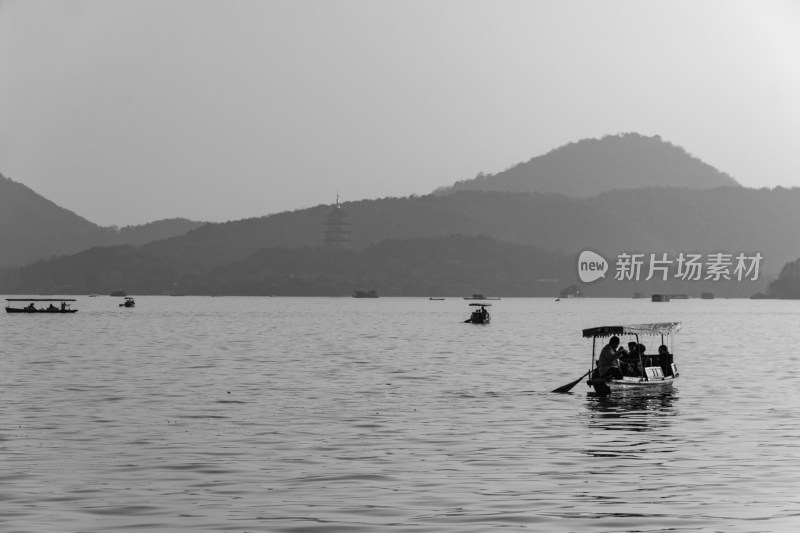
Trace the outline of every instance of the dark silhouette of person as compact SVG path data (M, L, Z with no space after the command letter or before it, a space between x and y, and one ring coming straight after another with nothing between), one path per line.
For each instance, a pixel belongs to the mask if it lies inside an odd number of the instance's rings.
M619 347L620 339L616 336L612 336L608 343L601 351L597 361L598 374L600 378L609 377L616 379L622 379L622 372L620 368L619 358L628 353L624 349Z

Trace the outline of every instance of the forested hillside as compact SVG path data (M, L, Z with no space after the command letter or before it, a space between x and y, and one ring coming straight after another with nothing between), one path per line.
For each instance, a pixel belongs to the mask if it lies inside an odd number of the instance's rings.
M102 228L40 196L27 187L0 175L0 266L23 264L41 258L73 253L91 246L111 243L115 237L112 228Z
M486 236L467 237L454 236L411 240L388 240L359 251L338 251L321 248L265 248L240 261L218 268L202 268L176 255L166 256L131 246L96 248L69 257L41 262L18 269L7 270L0 275L0 293L35 292L69 294L107 293L122 287L130 294L160 294L169 291L191 294L264 295L312 295L347 296L358 288L375 289L385 296L436 295L465 295L480 292L503 295L532 296L556 295L561 287L554 279L564 275L570 283L575 279L571 266L573 258L523 245L498 242Z
M0 175L0 267L24 264L45 258L75 253L95 246L127 244L140 245L150 241L181 235L192 229L199 227L203 223L182 219L172 219L152 222L148 224L121 228L101 227L46 199L24 185Z
M589 249L604 255L610 261L620 252L653 254L689 252L708 254L714 252L761 254L760 277L776 276L785 262L800 255L800 189L753 190L736 186L704 191L654 188L606 193L590 199L572 199L559 195L482 192L463 192L442 197L432 196L345 203L343 209L350 215L356 250L362 260L386 249L381 247L384 241L415 241L459 235L473 237L480 235L508 246L518 245L572 259L573 267L556 276L560 280L574 279L574 260L579 252ZM224 224L208 224L176 238L150 243L143 246L95 249L70 257L41 262L4 274L5 286L25 291L42 290L98 292L122 286L160 292L187 283L201 293L230 291L238 294L252 277L241 270L261 256L276 261L285 256L310 262L310 269L321 277L328 276L339 290L355 281L352 276L334 277L311 250L297 256L297 249L320 247L328 205L311 209ZM296 278L275 278L264 286L264 291L282 293L275 280L283 279L285 287L297 286ZM488 283L502 265L475 270ZM276 267L265 260L253 271L272 272ZM604 282L592 288L598 294L610 290ZM423 265L427 260L424 254L410 258ZM435 249L421 247L434 255ZM102 286L90 285L101 280ZM516 288L526 290L524 283Z
M447 194L462 190L558 193L573 197L590 197L610 190L649 187L683 187L695 189L705 189L739 185L733 178L705 163L682 148L665 141L658 136L649 137L634 133L611 135L598 139L586 139L563 146L496 174L479 174L476 178L457 182L453 186L437 189L436 194Z
M365 284L391 294L410 294L503 291L508 295L529 295L541 290L556 292L576 280L575 259L584 250L596 251L611 262L621 253L656 254L760 254L760 278L749 285L735 284L723 290L730 295L765 289L768 278L776 278L783 265L800 255L800 189L748 189L683 150L657 138L628 134L570 144L496 176L477 180L514 191L527 191L530 184L559 184L561 193L466 190L422 196L346 202L340 207L351 225L353 250L339 253L321 248L330 204L216 225L175 219L120 230L101 228L44 199L25 187L5 178L0 179L0 253L0 267L38 258L33 264L0 271L0 290L8 292L102 293L122 287L131 292L159 294L169 290L198 294L343 294ZM651 290L682 292L701 287L677 282L631 284L622 280L616 285L602 281L586 287L586 294L616 295ZM558 287L531 284L531 277L557 279ZM439 255L440 247L453 251L451 256ZM586 198L587 190L603 191Z
M353 243L358 250L387 239L414 239L437 236L484 234L498 240L531 245L541 249L576 253L587 248L608 253L624 250L650 252L708 251L759 251L765 258L764 266L776 275L785 262L798 256L800 245L800 189L756 190L736 186L703 191L675 188L651 188L610 192L585 200L556 195L491 192L462 192L451 195L380 199L344 203L342 209L349 214L353 229ZM180 237L145 245L144 250L166 256L177 255L196 265L221 266L244 258L262 248L318 246L322 243L325 218L330 206L319 207L223 224L208 224Z

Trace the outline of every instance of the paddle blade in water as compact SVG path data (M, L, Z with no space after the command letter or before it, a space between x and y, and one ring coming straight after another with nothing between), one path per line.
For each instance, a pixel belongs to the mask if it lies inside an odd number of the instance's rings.
M551 392L558 393L564 393L568 392L579 382L586 376L589 374L589 370L587 372L572 382L557 388Z

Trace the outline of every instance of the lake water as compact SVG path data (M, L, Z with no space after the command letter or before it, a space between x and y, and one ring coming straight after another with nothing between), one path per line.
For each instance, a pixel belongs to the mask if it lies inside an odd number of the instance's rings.
M296 532L476 532L495 531L598 532L768 532L800 530L800 398L798 376L800 301L683 300L661 303L630 299L505 299L493 302L490 325L463 324L469 313L465 300L315 298L137 297L135 309L118 308L119 298L79 298L75 315L3 315L0 324L0 532L129 532L133 531ZM581 329L605 324L681 320L673 349L681 375L671 393L598 397L581 381L568 395L550 393L588 370L592 341L581 338ZM661 339L647 343L654 353Z

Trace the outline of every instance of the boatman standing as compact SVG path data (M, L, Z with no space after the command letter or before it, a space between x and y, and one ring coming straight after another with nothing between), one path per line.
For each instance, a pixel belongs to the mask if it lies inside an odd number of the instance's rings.
M608 343L601 351L597 361L598 375L601 377L611 377L615 379L622 379L622 372L620 368L619 358L627 353L623 348L619 347L620 339L616 336L612 336Z

